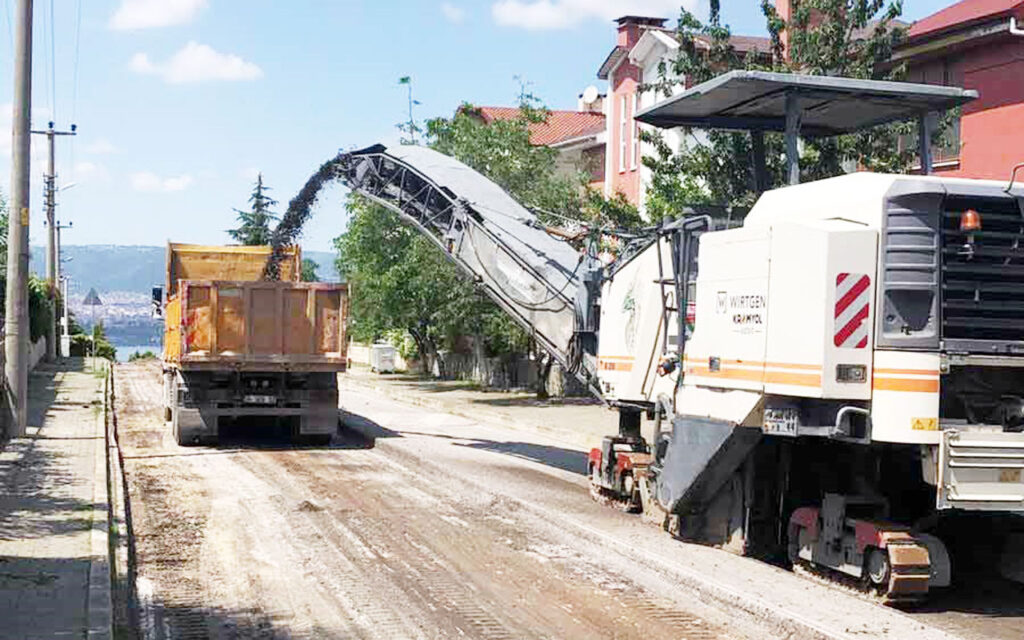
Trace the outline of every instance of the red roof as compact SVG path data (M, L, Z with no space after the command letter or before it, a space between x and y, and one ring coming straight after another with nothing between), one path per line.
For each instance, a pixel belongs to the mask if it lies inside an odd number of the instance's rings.
M535 146L548 146L583 137L597 134L605 130L605 117L602 113L569 111L550 111L546 122L530 124L530 141ZM488 123L498 120L511 120L520 116L520 109L513 107L477 107L476 112Z
M1024 6L1024 0L961 0L961 1L914 23L909 30L908 35L911 39L967 26L974 23L1002 16L1019 15Z

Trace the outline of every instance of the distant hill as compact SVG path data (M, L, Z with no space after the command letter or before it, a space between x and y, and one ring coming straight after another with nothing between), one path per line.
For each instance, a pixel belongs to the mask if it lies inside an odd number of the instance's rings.
M71 260L63 265L63 272L71 277L71 291L83 293L94 287L100 293L113 291L138 292L148 295L152 285L163 285L165 276L166 247L160 246L108 245L66 245L62 247L62 255ZM338 277L334 263L335 253L310 251L302 255L313 260L319 265L318 274L322 281L336 281ZM45 247L33 246L31 250L30 271L40 275L45 273Z

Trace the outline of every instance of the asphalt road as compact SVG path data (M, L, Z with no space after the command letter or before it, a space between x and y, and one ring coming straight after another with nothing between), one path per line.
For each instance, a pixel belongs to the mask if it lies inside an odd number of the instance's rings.
M601 551L493 492L459 482L412 457L386 453L355 433L340 434L327 449L301 449L271 439L203 448L177 447L162 420L158 371L151 365L118 366L118 422L132 507L144 631L147 638L643 638L703 639L772 637L770 630L732 623L727 613L673 595L672 583L632 567L603 562ZM534 464L519 458L542 458L569 469L579 465L578 453L527 448L496 453L465 447L468 457L484 454L498 469ZM410 430L436 427L445 417L415 414Z
M131 501L145 637L150 638L767 638L1020 638L1020 612L1012 606L961 605L903 613L862 601L756 561L676 541L641 518L596 505L588 496L584 452L544 435L506 429L391 400L367 389L342 388L344 427L328 448L297 448L257 433L213 448L177 447L163 421L159 367L134 363L117 367L118 419Z

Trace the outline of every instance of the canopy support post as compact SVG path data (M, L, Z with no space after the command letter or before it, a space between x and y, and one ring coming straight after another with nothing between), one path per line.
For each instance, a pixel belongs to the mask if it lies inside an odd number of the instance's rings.
M786 157L786 173L789 185L799 184L800 180L799 151L799 137L802 112L798 95L793 90L786 93L786 128L785 135Z
M766 155L764 139L764 132L760 130L750 130L752 147L753 165L754 189L756 193L761 194L769 189L769 179L767 170Z
M931 139L934 128L934 114L929 112L922 112L918 117L919 153L922 175L929 175L933 173L933 160L931 150Z

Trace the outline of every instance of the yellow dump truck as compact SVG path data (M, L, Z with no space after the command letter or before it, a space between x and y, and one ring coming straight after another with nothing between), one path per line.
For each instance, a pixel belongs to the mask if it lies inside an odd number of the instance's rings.
M299 248L290 249L281 266L281 281L269 282L260 279L271 248L263 246L205 246L169 243L167 253L167 268L163 365L166 401L165 417L170 423L180 445L213 443L226 426L266 425L287 427L294 440L311 443L327 443L338 426L337 373L346 370L346 340L347 290L344 284L300 283L301 259Z

